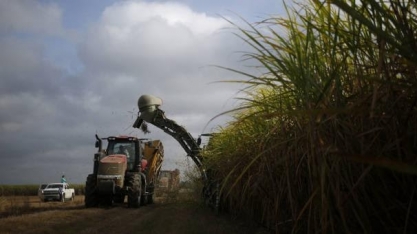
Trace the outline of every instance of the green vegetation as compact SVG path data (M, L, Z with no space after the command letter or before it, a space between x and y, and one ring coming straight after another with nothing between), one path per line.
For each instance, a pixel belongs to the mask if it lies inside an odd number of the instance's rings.
M37 193L39 185L0 185L0 196L33 196L37 195Z
M324 1L310 0L293 8L287 7L288 18L273 17L254 25L248 24L248 29L240 28L241 36L256 51L245 55L260 64L255 70L262 71L262 75L253 75L230 69L248 78L239 82L247 85L243 91L248 96L234 113L235 120L231 122L212 138L208 150L204 154L206 160L215 171L217 178L223 181L222 190L223 201L233 212L245 214L276 232L289 233L412 233L417 230L417 182L416 154L417 150L417 36L417 5L413 1L395 0L390 1L374 0L340 0Z

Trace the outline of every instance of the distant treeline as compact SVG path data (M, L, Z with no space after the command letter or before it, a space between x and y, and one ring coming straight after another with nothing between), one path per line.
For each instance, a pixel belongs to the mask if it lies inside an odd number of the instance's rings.
M36 196L38 192L39 185L34 185L30 184L32 185L0 185L0 196ZM75 189L76 195L83 195L84 193L84 184L71 184L70 186Z

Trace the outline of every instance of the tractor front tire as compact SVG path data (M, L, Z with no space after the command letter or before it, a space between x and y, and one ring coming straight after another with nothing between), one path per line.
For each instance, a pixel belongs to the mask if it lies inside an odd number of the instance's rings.
M136 208L140 207L141 203L142 191L142 185L140 176L141 175L132 173L128 175L128 187L129 187L127 195L128 197L128 207L131 208Z
M96 191L96 182L95 175L93 174L89 174L86 181L85 192L85 207L88 208L94 207L98 207L99 202L98 197Z

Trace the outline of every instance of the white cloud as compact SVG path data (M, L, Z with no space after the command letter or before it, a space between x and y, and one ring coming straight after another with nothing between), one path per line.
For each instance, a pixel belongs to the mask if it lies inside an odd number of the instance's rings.
M34 33L54 35L63 33L61 24L62 12L60 8L55 4L43 4L36 1L3 0L0 3L0 32Z
M137 111L136 102L141 94L152 94L160 97L165 101L162 107L167 116L186 128L195 137L202 133L212 131L215 126L225 122L223 117L206 126L207 122L216 115L231 108L234 103L233 98L239 89L236 85L212 82L235 79L238 75L208 66L213 64L228 67L239 67L240 55L235 52L247 50L246 45L228 30L229 24L222 18L209 16L177 3L149 3L134 1L123 1L107 7L97 21L91 24L85 35L73 47L77 50L83 69L69 74L65 64L56 67L56 58L62 63L67 61L59 58L66 50L49 52L52 56L45 56L48 49L58 50L66 43L48 44L48 38L43 37L61 32L61 11L56 5L42 4L35 1L0 1L0 32L37 33L41 36L23 38L8 34L0 37L0 92L0 132L5 134L0 134L0 155L9 155L13 160L0 157L0 170L0 184L12 176L24 181L24 176L16 175L17 168L28 160L36 160L36 171L54 165L56 175L63 171L77 183L83 182L92 169L91 161L94 153L94 133L103 136L126 134L143 137L140 131L131 127L135 119ZM165 146L166 160L163 168L174 169L176 161L184 161L185 153L173 138L155 127L150 125L151 134L144 136L154 139L161 139ZM1 14L4 6L10 6L16 14L6 16ZM33 17L37 14L44 15L31 23L18 17ZM48 178L45 173L41 178Z
M147 93L157 95L166 100L169 105L164 106L168 111L187 113L191 115L205 116L206 121L225 109L225 103L236 93L231 85L223 84L210 84L213 82L226 79L232 79L233 75L217 68L207 67L213 64L233 67L238 60L236 51L241 51L244 45L239 39L224 29L229 25L224 19L194 12L185 5L170 3L148 3L132 1L126 1L107 7L100 20L90 30L80 48L80 54L86 68L90 80L96 80L95 92L100 94L102 99L109 108L126 111L131 110L132 106L140 95Z
M123 30L117 32L128 33L132 27L133 28L138 25L152 21L162 21L171 27L183 27L189 29L193 35L210 35L227 24L223 19L219 18L208 17L205 13L201 13L193 12L190 8L185 5L173 2L160 3L150 2L127 1L116 4L106 9L102 16L102 22L110 28L113 27Z
M195 68L218 62L224 52L233 50L233 44L226 44L226 39L231 40L230 35L221 32L228 24L224 19L220 18L209 17L202 13L194 13L185 5L169 3L150 3L127 1L106 8L100 20L91 30L87 36L81 51L82 58L86 64L90 65L90 69L95 67L98 71L109 70L114 72L148 76L153 75L157 77L176 70ZM151 69L142 69L145 68L156 68L149 74L143 74ZM226 45L232 48L225 48Z

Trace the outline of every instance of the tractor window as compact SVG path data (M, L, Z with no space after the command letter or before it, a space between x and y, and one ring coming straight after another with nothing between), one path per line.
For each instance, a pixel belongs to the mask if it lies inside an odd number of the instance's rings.
M123 154L127 156L128 157L128 161L132 161L133 162L135 158L135 146L133 142L109 142L108 149L108 155L117 154Z

